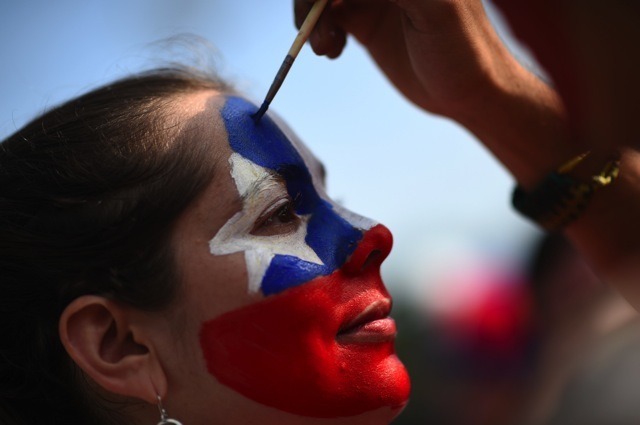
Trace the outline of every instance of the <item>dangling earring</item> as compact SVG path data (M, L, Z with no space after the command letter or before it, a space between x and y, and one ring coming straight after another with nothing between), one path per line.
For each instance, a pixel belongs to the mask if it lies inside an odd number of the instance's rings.
M161 421L157 424L160 425L183 425L179 421L172 419L169 418L167 413L162 404L161 398L160 395L157 395L159 413L160 411Z

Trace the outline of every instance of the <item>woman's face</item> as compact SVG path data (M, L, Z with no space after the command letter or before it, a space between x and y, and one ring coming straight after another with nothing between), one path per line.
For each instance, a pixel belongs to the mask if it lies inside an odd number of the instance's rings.
M182 276L182 292L169 326L176 339L167 351L168 387L167 403L176 418L186 423L319 423L387 423L399 412L408 399L409 383L407 372L394 353L395 324L388 316L392 302L381 280L378 268L391 249L392 237L385 227L348 211L332 202L323 191L323 167L304 145L266 116L256 125L251 117L257 107L238 97L199 93L181 101L192 116L187 126L193 137L215 146L215 176L201 197L180 217L174 232L177 264Z

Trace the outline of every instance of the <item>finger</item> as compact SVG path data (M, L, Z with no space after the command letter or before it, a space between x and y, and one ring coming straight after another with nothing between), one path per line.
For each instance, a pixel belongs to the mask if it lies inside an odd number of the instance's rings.
M299 29L307 16L315 1L309 0L294 0L294 19L296 27Z
M324 55L331 59L334 59L340 56L346 44L347 37L345 32L341 30L337 30L333 37L333 43L330 49L328 49Z
M318 55L325 55L331 58L339 56L343 49L346 42L346 34L338 27L333 18L330 10L334 4L333 0L324 10L310 35L309 41L314 52ZM311 0L294 0L294 11L295 23L298 28L302 26L308 15L315 1Z
M315 53L319 55L325 55L331 57L337 57L344 47L346 40L346 36L343 30L338 27L333 18L329 9L325 9L311 35L310 40L311 45Z

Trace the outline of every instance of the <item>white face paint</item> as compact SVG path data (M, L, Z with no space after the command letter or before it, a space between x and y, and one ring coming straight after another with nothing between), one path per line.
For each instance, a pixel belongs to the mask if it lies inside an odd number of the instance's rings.
M277 254L294 256L305 261L316 264L323 265L321 260L305 241L309 216L300 216L301 223L296 232L282 235L259 236L251 234L251 230L261 214L267 209L277 210L280 204L276 201L286 193L286 188L266 169L255 164L234 152L229 159L231 167L231 173L239 193L243 200L243 209L230 218L210 242L210 252L215 255L223 255L244 251L249 278L248 287L249 293L258 292L263 277L273 258Z
M211 263L235 277L232 281L216 273L203 274L200 284L208 292L222 290L226 284L243 290L248 278L250 291L259 291L260 296L241 297L239 307L210 318L202 324L199 336L208 372L221 384L253 401L251 412L259 412L253 419L260 420L259 403L266 405L272 413L286 412L283 420L275 419L273 423L365 423L371 417L375 423L388 423L407 401L409 387L408 376L393 350L394 323L386 315L390 306L389 296L379 275L379 267L391 248L391 233L382 225L371 228L374 222L348 212L330 200L324 191L322 167L306 148L266 116L257 124L252 117L259 108L240 98L229 96L220 111L226 130L230 153L216 159L229 173L218 174L215 189L222 188L227 199L232 196L233 211L225 210L225 222L210 243L210 251L216 255L237 253L226 257L210 257ZM210 283L217 277L223 279L218 286ZM247 276L242 268L242 257L246 262ZM368 323L360 323L364 313ZM234 195L232 181L238 191Z
M231 147L238 149L229 158L232 177L242 201L242 210L229 219L210 242L210 252L215 255L221 255L244 252L248 276L248 292L253 293L261 290L266 294L272 294L308 281L318 276L330 274L341 266L364 232L374 226L375 222L353 213L334 203L327 195L323 186L322 166L307 148L281 122L277 128L272 124L255 125L253 121L243 121L248 115L234 115L234 110L230 107L228 127ZM264 217L274 217L279 220L278 210L289 205L296 222L294 226L264 235L254 230ZM270 164L268 169L252 161L249 157L262 163Z

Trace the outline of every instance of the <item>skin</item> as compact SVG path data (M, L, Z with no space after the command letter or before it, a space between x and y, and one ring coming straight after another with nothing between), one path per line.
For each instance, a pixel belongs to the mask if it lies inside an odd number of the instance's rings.
M470 129L496 156L525 188L535 185L540 178L574 155L589 149L594 152L577 173L588 177L613 149L621 153L622 175L612 188L599 192L582 217L567 229L568 234L601 274L616 276L616 284L632 303L640 304L638 285L634 284L637 268L624 269L624 263L634 263L639 238L635 224L640 208L640 158L638 154L634 100L638 98L638 62L632 54L638 41L637 8L633 2L588 2L568 1L554 3L519 0L509 9L506 1L501 2L517 33L530 44L550 73L559 90L560 96L517 64L494 34L478 1L447 0L431 1L345 0L333 3L311 40L316 51L335 58L340 52L347 33L355 35L398 88L415 103L429 111L448 116ZM73 302L61 317L60 332L64 347L87 375L108 393L145 400L150 405L130 414L138 423L150 423L158 418L153 406L157 393L165 399L169 412L189 423L209 423L212 418L229 423L327 423L325 419L309 419L258 403L211 379L200 347L200 328L207 321L261 302L260 296L239 288L222 285L209 285L200 293L187 291L176 307L160 316L139 312L97 297L84 297ZM182 264L194 265L182 271L197 286L198 276L193 270L210 270L237 281L247 280L242 253L217 258L203 249L219 228L241 209L232 191L233 183L227 169L227 181L216 180L211 187L230 188L227 193L212 189L186 213L195 218L178 224L176 234L194 236L174 241ZM179 100L176 111L192 129L224 128L214 112L221 108L220 98L204 93ZM387 407L342 420L330 419L331 423L387 423L394 414ZM301 20L312 1L296 0L297 21ZM570 69L577 80L573 89L561 72ZM212 205L229 205L229 210L220 209L218 218L209 214ZM544 31L532 31L547 19L557 25ZM524 8L519 19L516 7Z
M227 138L227 128L220 113L228 99L212 93L202 93L184 98L184 109L201 111L189 120L188 126L195 130L200 138L213 140L216 157L217 174L203 194L178 220L174 234L177 264L182 273L182 294L174 307L155 326L155 347L166 375L167 388L166 403L169 412L184 423L195 424L221 423L236 424L387 424L400 411L407 399L409 386L407 372L394 354L392 337L372 343L352 343L336 340L339 327L373 301L389 297L379 277L379 267L391 248L390 234L382 226L364 236L344 267L328 275L315 278L266 296L262 291L248 291L248 277L244 251L220 255L212 255L210 242L235 215L246 209L238 192L229 160L233 153ZM289 219L274 214L274 218L256 229L265 238L279 237L292 231ZM255 333L254 324L260 326L261 332ZM241 113L258 109L244 102L251 108ZM353 386L345 390L337 384ZM286 196L284 184L280 190Z
M540 61L548 70L567 108L567 123L574 143L582 150L592 152L587 163L576 174L585 179L615 154L620 160L620 177L613 187L599 192L581 218L566 230L568 235L590 262L602 279L613 284L636 308L640 307L640 288L637 284L637 277L640 272L637 265L639 233L635 224L640 210L640 149L635 100L640 94L640 81L637 77L640 67L640 59L634 54L640 35L636 22L640 16L640 9L635 2L616 1L606 2L591 0L582 2L567 0L557 2L521 0L516 2L498 1L518 36L530 46ZM534 31L535 22L547 22L548 31Z
M345 1L327 14L334 23L327 34L339 41L348 31L360 39L392 81L413 101L425 109L454 118L474 132L510 170L521 184L530 188L543 176L568 158L587 149L594 151L577 175L589 176L612 150L620 151L623 175L614 188L599 195L583 216L568 229L569 234L602 273L615 272L636 254L638 236L631 230L638 211L638 178L637 131L630 102L636 98L636 61L627 57L639 37L632 24L638 11L635 5L620 2L619 7L605 7L598 2L563 1L559 8L545 5L531 14L536 22L556 22L550 34L527 32L526 23L511 9L504 7L516 29L532 46L558 86L560 96L517 66L495 38L477 29L486 29L483 13L477 7L474 13L465 13L475 2L404 2L400 0L383 4L370 2L371 6ZM348 19L350 13L359 13L367 18L360 21L377 22L365 31ZM619 285L632 302L640 300L634 285L619 280ZM407 54L398 58L379 34L385 34L394 47L402 44ZM443 54L437 42L431 49L420 50L448 34L448 54ZM457 78L466 83L463 97L455 90ZM317 49L322 37L315 35L312 41ZM429 7L439 8L444 14L429 13ZM339 51L334 48L324 52L336 57ZM533 6L533 1L521 1L521 6ZM444 91L427 90L430 84ZM566 75L579 75L571 82ZM309 2L300 1L302 11ZM610 205L625 205L621 210ZM499 135L491 127L500 129Z
M366 48L376 64L407 99L427 111L453 119L474 133L501 162L505 164L521 184L528 186L535 184L543 174L571 156L574 148L567 143L564 108L555 92L519 64L500 40L488 19L480 0L341 0L332 2L323 15L310 39L315 53L333 58L338 56L346 43L346 34L351 35ZM299 26L314 1L308 0L294 0L295 17Z
M640 288L635 282L640 271L637 266L640 231L635 224L640 211L640 151L635 101L640 93L640 60L635 53L640 32L637 25L640 9L635 2L621 1L606 2L599 0L580 1L497 0L517 36L529 45L550 76L557 91L553 90L519 65L496 36L479 0L332 0L310 40L315 52L335 59L342 52L347 34L352 35L365 47L392 83L411 101L428 111L449 117L469 129L504 165L524 189L534 187L544 176L577 155L587 151L592 153L573 173L578 179L589 180L614 154L620 157L621 175L612 187L599 191L581 217L564 230L603 280L612 282L636 308L640 305ZM313 0L294 0L296 23L301 24Z

